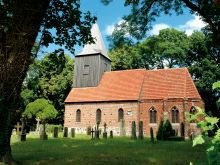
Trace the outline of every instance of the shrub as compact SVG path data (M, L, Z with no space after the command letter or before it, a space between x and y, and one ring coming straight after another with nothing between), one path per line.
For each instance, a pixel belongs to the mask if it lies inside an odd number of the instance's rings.
M172 128L172 126L169 120L166 120L166 121L163 127L163 138L164 140L168 140L169 137L174 136L173 132L174 132Z
M159 126L158 131L156 137L157 140L163 140L163 120L161 120Z

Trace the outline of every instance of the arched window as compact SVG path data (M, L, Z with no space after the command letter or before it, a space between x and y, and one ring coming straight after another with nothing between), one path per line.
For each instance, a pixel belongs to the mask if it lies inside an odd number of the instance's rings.
M79 108L76 112L76 122L81 122L81 110Z
M179 110L175 107L173 107L171 113L172 111L172 123L179 123Z
M101 122L101 110L99 109L97 109L96 114L96 122Z
M190 123L195 123L195 120L192 120L191 117L193 115L196 113L196 109L193 105L193 108L192 106L189 112L190 114Z
M124 120L124 112L122 108L121 107L118 111L118 122L120 122L123 118Z
M150 123L156 123L157 122L156 118L157 120L157 112L153 106L152 109L151 107L149 111L150 119Z

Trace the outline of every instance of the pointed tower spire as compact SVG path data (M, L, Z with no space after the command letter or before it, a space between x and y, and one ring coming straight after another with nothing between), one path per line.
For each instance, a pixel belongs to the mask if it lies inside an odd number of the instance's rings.
M106 48L100 31L99 28L98 24L97 23L93 24L93 25L91 29L91 34L94 39L94 41L95 43L90 44L86 44L83 48L81 52L75 56L85 55L83 56L88 55L95 54L99 53L106 57L106 58L111 59L108 56Z

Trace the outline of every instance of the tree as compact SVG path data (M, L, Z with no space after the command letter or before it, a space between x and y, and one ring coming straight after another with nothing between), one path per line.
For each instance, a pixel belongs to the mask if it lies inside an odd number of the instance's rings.
M220 128L218 124L219 124L219 118L211 116L207 114L206 114L204 110L198 107L197 108L197 113L194 115L192 115L192 120L199 119L201 120L196 120L197 122L197 126L203 131L202 134L196 136L194 140L193 141L193 146L197 146L196 145L205 143L206 140L208 142L206 146L207 146L207 150L206 150L209 163L211 165L219 164L220 163L219 159L220 147ZM218 92L218 96L219 96L220 86L220 81L213 83L213 90L215 90ZM218 107L218 111L220 108L220 99L218 99L218 101L216 103ZM214 133L215 134L211 137L208 136L210 131Z
M43 45L47 46L51 43L62 45L74 52L73 46L77 44L81 45L87 42L92 42L92 37L90 33L91 24L95 22L96 18L91 16L89 12L83 14L80 10L80 4L79 0L58 0L54 1L50 0L19 0L15 1L11 0L2 0L0 3L0 78L0 155L0 161L6 158L6 154L10 156L11 151L10 147L11 125L10 127L11 118L15 113L23 81L29 66L33 61L36 54L32 54L31 50L36 40L38 34L41 34L39 45ZM54 33L51 32L52 28ZM9 159L4 161L10 161Z
M29 70L26 78L23 85L23 89L21 95L24 101L25 105L30 102L34 101L37 98L44 98L51 101L54 107L58 110L58 114L55 121L63 124L64 101L71 88L72 84L73 76L73 60L69 56L65 55L63 51L59 50L44 56L42 59L36 59L34 63L31 66Z
M23 118L24 117L28 119L32 119L33 117L38 118L39 118L43 125L43 135L46 135L45 128L46 123L50 120L55 118L58 112L57 111L54 107L48 100L44 99L38 99L28 104L23 114Z
M209 30L209 34L212 38L214 43L220 45L220 29L219 25L220 15L220 9L218 5L219 3L217 0L215 4L213 0L172 0L168 1L158 0L125 0L125 6L131 6L131 13L124 17L126 24L127 28L122 28L127 30L127 32L136 38L140 39L146 36L146 32L151 28L151 23L155 21L157 17L163 14L170 15L174 12L178 15L182 14L185 7L189 9L193 14L201 16L201 17L208 25L207 29ZM113 0L102 0L103 4L107 4Z

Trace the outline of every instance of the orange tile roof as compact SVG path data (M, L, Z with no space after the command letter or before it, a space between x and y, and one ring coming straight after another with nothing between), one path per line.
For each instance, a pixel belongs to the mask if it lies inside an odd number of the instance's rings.
M71 90L65 101L66 102L88 102L111 101L118 101L152 99L158 99L181 98L201 98L195 86L187 69L185 68L181 68L179 69L169 69L149 70L141 69L129 70L117 71L105 72L98 86L96 87L74 88Z

